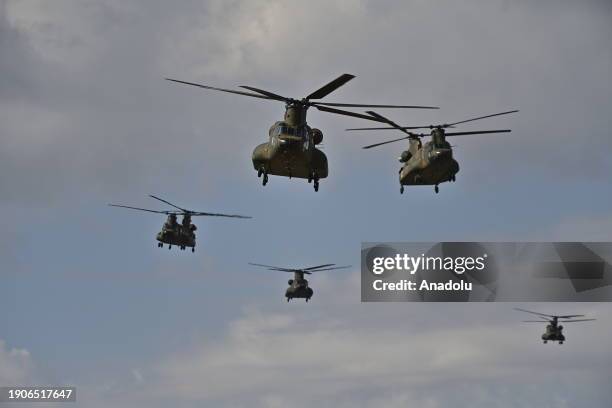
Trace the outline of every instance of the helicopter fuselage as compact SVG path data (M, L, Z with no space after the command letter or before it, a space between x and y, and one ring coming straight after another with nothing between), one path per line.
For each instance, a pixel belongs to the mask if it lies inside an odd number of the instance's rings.
M452 149L449 145L437 145L431 141L421 145L420 141L411 141L409 149L403 153L401 161L407 157L399 172L399 180L401 185L437 185L441 183L454 180L459 170L459 163L453 158Z
M195 225L189 222L178 223L171 215L168 220L164 224L161 231L157 234L156 238L158 242L158 247L163 247L164 243L169 245L169 249L173 244L183 250L187 247L191 247L194 252L196 243L196 236L194 231L197 229Z
M554 324L547 325L545 333L542 334L542 339L545 343L548 341L558 341L561 345L565 341L565 337L563 334L563 326Z
M259 145L253 150L252 159L254 169L260 173L295 178L314 180L328 177L328 164L326 155L315 146L322 140L322 133L317 129L313 129L305 124L293 126L283 121L278 121L270 129L268 142Z
M285 296L288 301L294 298L303 298L307 301L312 297L314 292L312 288L310 288L306 279L304 279L302 274L296 272L295 278L288 281L289 286L286 291Z

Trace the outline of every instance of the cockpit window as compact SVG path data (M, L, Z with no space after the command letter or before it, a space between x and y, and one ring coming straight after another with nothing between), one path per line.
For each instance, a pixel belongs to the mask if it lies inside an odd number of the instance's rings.
M295 135L296 133L295 128L286 126L282 126L281 129L281 134L286 135Z

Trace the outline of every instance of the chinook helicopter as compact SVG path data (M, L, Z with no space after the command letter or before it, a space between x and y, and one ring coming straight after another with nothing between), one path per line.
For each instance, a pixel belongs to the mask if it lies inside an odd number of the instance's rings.
M408 108L429 109L439 109L431 106L375 105L322 102L312 101L326 96L352 79L353 75L343 74L329 83L301 99L290 98L260 89L248 86L240 87L253 92L247 92L221 88L169 78L167 80L183 84L195 86L206 89L236 94L262 99L277 101L285 103L285 111L284 120L275 122L268 131L269 141L258 145L252 153L252 159L253 165L264 186L268 183L268 175L307 179L309 183L313 182L314 190L319 191L319 180L328 176L328 164L326 155L315 146L322 144L323 138L323 133L320 129L310 127L306 121L306 114L309 107L314 107L320 111L381 122L378 118L368 115L338 109L334 107Z
M125 208L162 214L166 214L168 217L161 230L157 235L158 247L162 248L164 243L168 244L168 249L172 249L172 245L178 246L181 250L185 250L188 246L195 253L196 237L195 232L198 228L191 221L191 217L196 216L213 216L237 218L249 219L249 216L233 215L214 213L198 212L184 209L154 195L149 195L149 197L156 199L177 209L178 210L162 210L162 211L115 204L109 204L109 206ZM181 224L177 222L178 214L182 216Z
M343 269L349 268L351 266L335 266L335 264L325 264L312 267L299 269L287 268L273 266L253 263L249 263L249 265L267 268L270 270L294 273L294 279L290 279L288 282L289 286L286 291L285 295L288 303L292 298L304 298L307 303L313 295L313 289L309 287L308 282L304 277L305 274L311 274L315 272Z
M558 341L559 344L563 344L565 337L563 334L563 326L558 323L593 321L597 319L571 319L578 317L584 317L584 315L564 315L566 316L549 315L518 308L514 308L516 310L536 315L542 320L529 320L523 322L528 322L543 323L548 322L545 332L541 337L545 345L549 341Z
M446 128L452 128L456 125L486 118L518 112L518 109L469 119L458 122L424 126L400 126L389 119L373 111L368 111L367 113L383 122L387 123L390 127L356 128L345 129L349 131L362 130L380 130L397 129L408 136L362 147L367 149L402 140L409 140L408 150L403 151L399 159L402 165L399 171L400 193L403 194L405 185L434 185L435 193L439 192L439 184L450 181L454 182L459 169L459 164L453 157L452 147L446 140L446 136L454 136L480 134L501 133L511 132L511 129L458 132L446 132ZM421 129L424 128L432 129L430 135L432 139L423 145L421 140L426 134L419 134L408 131L408 129Z

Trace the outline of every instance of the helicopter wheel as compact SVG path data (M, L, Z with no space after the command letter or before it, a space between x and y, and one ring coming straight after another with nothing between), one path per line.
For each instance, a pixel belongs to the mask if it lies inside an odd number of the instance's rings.
M168 245L168 249L170 250L172 246L173 245Z
M436 194L440 193L439 192L439 189L438 184L437 186L436 184L434 189Z
M290 297L287 297L287 302L291 301L290 300Z
M195 251L195 247L192 247L192 253L196 252Z
M258 171L258 178L260 178L264 172L263 168L259 168Z
M559 341L559 344L562 345L563 343L563 341Z
M315 179L314 182L314 188L315 192L318 192L319 188L319 183L318 179Z
M401 185L400 190L400 194L403 194L404 192L404 187L405 186Z
M264 172L263 174L263 178L262 185L264 186L266 185L268 181L268 177L267 173Z
M547 344L547 340L545 340L544 339L543 344Z
M309 298L305 298L305 302L308 303L309 302Z
M160 248L163 247L163 243L159 242L158 243L157 245L159 249Z

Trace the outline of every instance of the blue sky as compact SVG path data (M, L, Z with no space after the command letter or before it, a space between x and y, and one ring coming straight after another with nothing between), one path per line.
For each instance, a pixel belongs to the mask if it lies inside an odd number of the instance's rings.
M545 312L585 312L601 321L572 329L562 351L539 344L540 328L521 326L512 304L431 305L359 303L358 261L361 241L612 240L612 214L610 112L612 106L610 5L605 2L418 2L371 1L303 2L181 1L171 7L165 2L53 2L8 0L0 3L0 207L2 211L0 314L0 383L73 383L80 389L78 406L190 406L444 406L451 402L474 406L608 406L611 397L601 380L611 375L609 304L549 304L527 305ZM317 194L307 182L273 177L264 189L249 160L253 148L266 139L269 126L283 116L282 104L209 92L163 81L167 76L229 88L245 84L296 97L304 96L346 71L357 77L325 99L329 101L439 105L440 111L384 111L391 119L406 125L457 120L517 108L519 113L466 125L460 129L512 128L511 134L461 137L453 141L461 168L456 183L441 185L440 195L428 187L409 188L400 197L397 173L401 143L364 152L360 147L396 134L344 132L344 128L369 125L357 119L309 111L309 123L323 130L331 170ZM156 194L193 210L247 214L254 220L198 219L198 247L195 254L157 249L154 239L164 217L107 207L108 202L162 209L146 195ZM355 268L312 276L313 302L285 304L286 275L248 267L248 261L298 267L328 262L352 264ZM303 400L294 401L292 389L304 383Z

